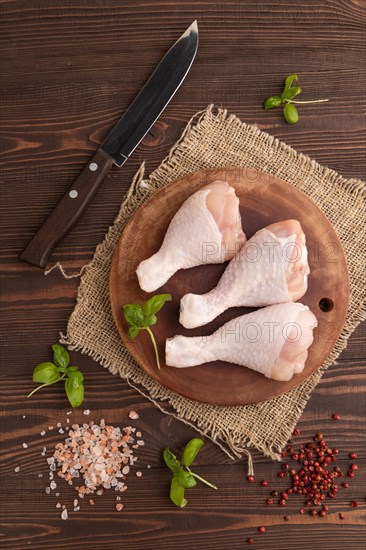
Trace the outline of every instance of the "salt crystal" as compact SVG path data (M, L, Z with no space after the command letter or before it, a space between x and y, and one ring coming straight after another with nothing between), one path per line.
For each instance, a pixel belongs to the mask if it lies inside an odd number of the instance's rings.
M46 487L45 491L47 495L48 494L49 495L51 490L50 487Z
M129 466L125 466L122 470L122 472L125 476L126 475L129 473L130 469L130 467Z
M66 508L65 508L62 513L61 516L61 517L63 520L67 520L68 518L68 513Z
M129 418L135 420L139 418L139 414L136 411L132 410L129 413Z
M24 449L28 448L28 445L26 443L24 443L22 444L23 448L26 448Z
M150 470L151 466L149 463L146 467L147 467L148 470L149 468Z
M56 482L55 481L51 481L50 486L51 490L54 490L57 486Z
M18 466L14 468L14 470L17 474L20 470L20 467Z
M76 506L78 507L74 507L74 512L76 512L80 510L80 506Z
M48 426L48 430L52 430L55 428L52 426Z
M23 415L22 418L25 419L26 417L26 415Z
M139 431L137 432L136 433L136 437L141 437L141 435L142 435L140 431Z
M70 422L70 420L68 417L66 420L67 424L71 423Z
M137 445L140 446L144 446L145 444L146 443L142 440L137 440Z
M75 508L78 504L78 500L76 499L74 499L73 504Z
M65 414L70 415L72 414L72 411L69 411Z
M42 437L47 433L45 431L41 431L40 434Z
M116 501L120 501L121 499L121 497L120 496L116 496Z
M117 511L121 511L123 508L123 504L121 503L117 503L115 507Z
M61 434L64 434L64 430L61 428L57 431Z
M56 508L61 508L61 503L58 502L56 505Z
M59 428L63 425L60 423L61 422L57 423L57 428Z
M142 477L142 472L141 471L137 471L136 474L137 477Z
M87 416L89 415L91 411L88 409L87 409L83 411L83 414Z
M39 475L38 473L38 478L42 478L43 476L43 475L41 472Z
M61 494L58 492L56 492L55 495L57 497Z

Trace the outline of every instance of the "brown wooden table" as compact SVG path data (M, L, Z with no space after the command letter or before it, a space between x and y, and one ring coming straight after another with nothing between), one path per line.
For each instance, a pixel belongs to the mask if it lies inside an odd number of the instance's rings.
M200 35L199 52L186 81L150 133L121 170L114 169L79 224L52 256L72 272L88 262L117 212L133 174L144 159L149 173L160 163L193 113L214 102L348 177L365 177L364 122L361 115L365 89L365 2L361 0L266 2L243 1L211 2L139 0L43 1L0 1L2 28L2 146L1 195L2 223L1 420L2 434L1 491L2 524L0 543L2 549L62 549L77 548L142 550L167 549L237 550L246 547L247 537L255 537L254 548L277 550L308 547L364 549L365 537L365 327L357 329L350 340L347 350L323 378L311 398L299 424L304 441L320 429L340 451L340 463L345 469L350 451L359 452L357 476L332 504L325 519L297 513L303 501L293 498L285 509L264 504L268 491L246 481L246 460L231 461L214 444L207 442L199 457L197 471L219 485L218 493L202 486L190 491L188 508L180 511L168 501L169 473L162 463L161 451L168 444L178 450L195 434L193 430L161 412L120 379L109 374L89 358L72 352L72 360L84 370L86 381L85 407L92 410L92 417L124 426L130 409L138 410L146 444L140 456L141 479L131 476L123 512L115 512L113 495L106 492L93 507L85 504L65 522L61 520L55 497L46 495L47 465L40 453L44 444L48 453L61 436L54 430L41 437L39 432L66 419L67 404L62 387L55 386L27 401L24 396L32 389L31 374L35 364L51 358L48 346L57 341L75 304L78 279L65 280L57 271L46 277L36 268L19 261L17 256L74 179L111 126L129 104L164 53L194 19L198 19ZM279 92L285 75L299 73L304 98L331 98L328 104L302 106L299 123L292 127L284 122L279 111L264 112L261 104L268 95ZM274 488L281 486L276 475L279 466L254 451L256 480L268 479ZM73 499L68 485L59 484L63 503ZM72 415L73 422L86 419L78 409ZM338 423L330 419L335 410L342 416ZM259 524L268 527L265 534L256 533ZM350 507L351 499L359 500L359 508ZM337 513L344 511L345 519L340 521Z

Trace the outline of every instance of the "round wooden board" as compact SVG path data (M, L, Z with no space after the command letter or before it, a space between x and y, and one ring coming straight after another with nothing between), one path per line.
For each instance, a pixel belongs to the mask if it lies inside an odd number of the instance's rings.
M217 405L241 405L264 401L279 395L295 387L317 370L328 355L339 335L345 320L349 298L349 279L345 257L339 240L329 221L307 196L288 183L267 173L245 168L222 168L202 171L184 176L161 189L143 204L129 221L117 245L113 259L110 277L110 298L114 319L123 342L141 367L164 386L192 399ZM248 308L230 308L208 325L192 330L184 329L179 323L179 305L181 297L188 292L205 293L216 285L227 264L199 266L188 270L179 271L155 293L171 293L173 300L167 303L158 315L158 322L153 328L158 345L162 368L158 371L151 342L146 331L141 331L136 339L130 341L127 336L127 328L122 311L123 305L129 303L141 303L150 296L140 289L135 271L140 262L149 257L159 249L171 219L186 199L192 194L215 179L226 181L234 187L239 198L243 227L248 239L258 230L272 223L292 218L299 220L306 235L311 273L307 293L300 301L308 306L316 315L319 326L314 332L315 336L304 371L287 382L275 382L247 368L218 361L192 368L178 369L165 365L165 339L176 335L197 336L210 334L230 319L253 310ZM335 306L328 312L320 310L319 302L326 297Z

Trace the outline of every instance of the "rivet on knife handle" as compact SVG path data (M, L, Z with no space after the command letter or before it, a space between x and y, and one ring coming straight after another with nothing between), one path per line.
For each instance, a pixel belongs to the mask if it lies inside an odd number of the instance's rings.
M94 196L100 185L113 164L113 159L99 148L69 189L36 234L29 243L20 255L20 259L39 267L44 268L54 248L76 224L81 217L90 202Z

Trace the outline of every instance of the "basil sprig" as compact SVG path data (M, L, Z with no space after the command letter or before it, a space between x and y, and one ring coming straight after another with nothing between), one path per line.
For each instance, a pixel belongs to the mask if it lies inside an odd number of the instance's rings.
M160 364L157 344L153 333L150 327L158 321L156 315L162 308L167 301L171 301L172 298L170 294L159 294L150 298L142 304L126 304L123 308L124 316L129 326L128 329L128 336L130 339L134 339L142 329L147 331L151 339L154 348L157 366L160 370Z
M202 477L191 471L190 467L204 443L203 439L195 438L188 442L183 451L182 457L180 462L168 447L163 450L163 457L166 464L173 473L170 490L170 498L175 505L182 508L188 505L184 495L186 489L194 487L197 483L198 480L212 488L217 490L217 487L204 479Z
M303 89L299 86L292 86L293 82L298 80L298 76L295 74L288 76L285 81L284 89L281 95L273 96L268 97L264 103L264 107L266 110L284 105L283 111L283 115L286 121L291 124L294 124L298 121L299 117L297 109L294 104L300 104L321 103L329 101L329 99L325 99L306 101L293 100L293 98L301 94Z
M84 378L82 373L77 366L68 366L70 361L68 352L61 344L55 344L52 346L53 352L53 362L44 362L36 366L33 372L33 381L41 384L32 391L27 397L30 397L41 388L51 385L60 381L65 381L65 390L69 401L72 407L77 407L81 405L84 399L84 386L83 384Z

